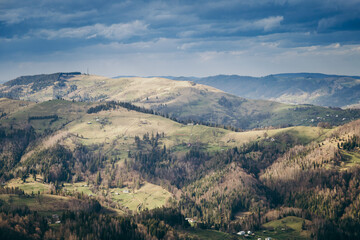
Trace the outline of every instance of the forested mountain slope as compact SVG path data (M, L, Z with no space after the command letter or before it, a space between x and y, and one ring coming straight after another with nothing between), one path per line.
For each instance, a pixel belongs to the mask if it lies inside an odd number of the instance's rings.
M3 185L0 189L1 230L11 236L27 237L31 239L50 239L55 236L86 238L100 238L104 236L132 239L195 239L202 234L216 233L229 238L243 239L231 234L242 230L252 230L256 237L311 239L356 239L359 235L359 207L360 121L356 120L337 127L324 122L315 126L301 126L243 131L230 127L214 127L173 117L168 113L148 108L158 100L167 99L169 105L178 101L188 102L181 91L202 91L220 95L227 99L240 99L211 88L188 82L176 82L164 79L110 79L85 75L77 75L66 78L65 85L79 81L77 88L61 96L72 100L55 99L48 94L55 85L49 85L42 90L31 93L34 98L39 94L47 101L34 102L2 98L0 102L1 117L0 122L0 180ZM163 85L168 87L151 94L151 84ZM90 99L100 93L109 95L109 101ZM342 112L350 115L357 112L320 108L333 114ZM181 93L173 98L167 98L175 89ZM143 91L135 91L141 84L149 87ZM123 90L109 88L117 85L121 81ZM296 115L301 107L297 106L292 112ZM95 83L97 92L91 92ZM90 230L96 226L98 231Z

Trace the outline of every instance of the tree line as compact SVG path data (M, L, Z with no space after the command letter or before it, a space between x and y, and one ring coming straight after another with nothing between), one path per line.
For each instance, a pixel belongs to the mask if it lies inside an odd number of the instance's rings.
M171 120L182 124L186 124L190 123L196 125L196 124L213 127L221 128L237 132L241 132L243 130L242 129L231 126L201 121L197 121L192 119L185 120L181 120L175 117L168 114L163 113L152 110L154 109L149 109L142 107L140 107L128 102L122 102L110 101L103 104L98 105L94 107L90 107L87 111L88 114L96 113L101 111L114 110L119 106L127 109L147 114L157 115Z

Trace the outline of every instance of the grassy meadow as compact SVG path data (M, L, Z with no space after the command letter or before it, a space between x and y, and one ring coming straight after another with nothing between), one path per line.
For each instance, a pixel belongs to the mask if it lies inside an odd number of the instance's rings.
M25 196L10 194L0 194L0 200L4 201L5 203L9 204L14 207L22 207L27 206L31 211L35 211L42 215L46 216L50 216L53 214L60 214L64 211L74 209L81 208L81 201L77 199L73 198L60 196L56 195L43 194L31 196Z
M51 192L51 185L49 184L43 183L42 179L40 175L38 175L36 181L34 180L32 176L27 178L24 183L20 178L15 178L11 180L6 183L6 186L12 188L16 188L16 187L22 190L27 194L38 194L39 192L42 194L47 194Z

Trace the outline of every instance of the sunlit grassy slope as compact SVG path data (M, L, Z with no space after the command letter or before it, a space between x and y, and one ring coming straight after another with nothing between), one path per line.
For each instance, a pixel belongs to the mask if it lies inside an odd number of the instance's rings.
M285 132L297 137L305 144L317 139L321 139L328 135L329 129L302 126L277 129L248 131L242 132L235 132L221 128L210 127L202 125L185 125L157 115L147 114L128 110L120 107L115 110L97 112L99 113L87 114L86 112L89 107L97 104L95 103L74 102L61 100L53 100L19 107L0 121L3 126L7 126L12 125L22 127L30 125L37 131L41 133L47 129L51 129L55 131L51 138L46 138L46 142L55 142L62 138L66 138L69 145L79 142L86 145L103 143L111 147L118 147L122 150L128 150L129 145L134 144L134 136L142 136L147 133L151 134L164 133L164 138L160 141L167 146L178 146L180 148L199 143L206 144L209 149L218 150L228 147L238 146L248 142L260 139L266 137L276 137L276 135ZM43 119L27 120L32 116L42 117L41 116L57 115L59 118L53 122L52 119Z
M25 193L30 194L36 194L40 193L42 194L46 194L51 192L50 188L51 188L50 184L47 184L43 183L43 180L39 174L38 177L36 181L34 180L32 176L27 178L25 182L23 181L19 178L15 178L7 182L6 186L12 188L18 188L24 191Z
M74 84L78 86L78 89L66 96L70 99L83 100L107 100L130 101L138 105L157 110L183 120L189 119L220 124L231 125L244 128L250 127L261 126L261 122L266 115L275 112L286 111L294 106L267 101L249 100L231 95L211 87L186 81L177 81L161 78L125 78L111 79L95 76L80 75L69 80L69 84ZM275 124L282 124L281 120Z
M265 126L294 125L309 125L316 126L317 122L324 121L339 124L360 117L360 113L351 113L337 109L333 109L304 105L295 106L270 101L246 99L232 95L211 87L187 81L176 81L163 78L142 78L136 77L115 79L92 75L75 75L63 81L54 83L37 91L30 91L29 85L21 85L22 91L15 91L15 97L25 100L44 101L56 98L62 98L70 100L93 102L114 100L119 101L126 101L167 114L182 120L192 120L232 126L246 129ZM7 87L3 86L0 91L4 93L18 86Z
M126 187L122 188L112 188L105 191L110 195L111 200L130 210L135 211L154 208L163 206L172 195L168 191L161 187L144 181L144 184L138 189L130 189ZM6 184L7 187L18 188L29 194L51 194L51 184L43 183L41 178L34 181L33 177L28 177L25 182L18 178L13 179ZM74 183L64 183L63 191L69 194L79 193L84 194L90 197L96 198L103 195L101 194L104 192L96 190L93 185L86 185L89 183L83 182L78 182ZM16 198L19 204L23 202L26 205L35 207L37 201L33 200L21 200L20 198ZM62 198L68 202L69 198ZM43 210L48 211L46 205Z
M110 192L112 200L121 204L125 206L129 209L133 211L137 211L147 209L152 209L163 206L166 202L172 195L171 193L159 186L146 182L137 190L131 190L127 188L113 188Z
M49 216L53 214L60 214L64 211L72 209L76 211L76 205L79 210L81 207L81 201L74 198L66 197L55 195L45 194L30 196L25 196L9 194L0 194L0 200L4 201L12 206L20 207L27 206L30 210L35 211L42 215Z
M218 150L224 148L238 146L248 142L266 137L272 137L284 132L286 132L299 138L304 144L319 138L321 136L325 136L329 130L316 127L293 127L281 129L263 130L240 132L235 132L219 128L209 127L201 125L190 126L181 124L159 116L130 111L123 109L119 109L114 111L105 111L94 114L86 114L81 118L69 124L66 130L76 136L76 140L85 144L104 143L110 145L115 142L118 147L122 146L126 147L134 142L134 136L142 136L147 133L153 134L165 132L165 137L161 142L169 147L178 146L181 148L201 143L206 144L209 149ZM125 147L121 150L127 150Z
M311 223L310 221L297 217L293 216L290 216L277 220L272 221L264 224L262 227L266 229L265 233L260 231L255 233L260 237L271 237L274 239L280 240L285 239L291 239L300 240L311 239L310 236L310 231L303 229L302 228L303 224L308 225L308 227Z
M341 156L343 157L344 161L342 162L341 169L346 171L347 170L355 166L360 166L360 153L358 152L353 152L355 151L350 152L350 151L341 150Z
M12 113L1 119L1 124L8 127L11 126L16 126L21 128L30 124L37 132L42 133L46 130L57 130L61 128L73 120L81 118L86 112L86 110L90 103L71 102L62 100L53 100L36 104L27 102L19 101L14 101L18 104L13 103ZM52 116L55 116L59 117L55 120Z
M19 110L24 109L35 104L34 102L24 101L15 100L6 98L0 98L0 113L10 114Z

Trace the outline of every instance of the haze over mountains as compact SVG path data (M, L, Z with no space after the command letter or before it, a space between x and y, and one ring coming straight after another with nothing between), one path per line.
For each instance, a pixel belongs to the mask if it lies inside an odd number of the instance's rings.
M211 86L232 94L246 98L257 99L271 100L284 103L297 104L312 104L321 106L342 107L351 107L360 103L360 76L329 75L317 73L285 73L283 74L275 74L262 77L256 77L233 75L219 75L200 78L192 77L174 77L168 76L167 78L178 80L187 80L202 84Z

